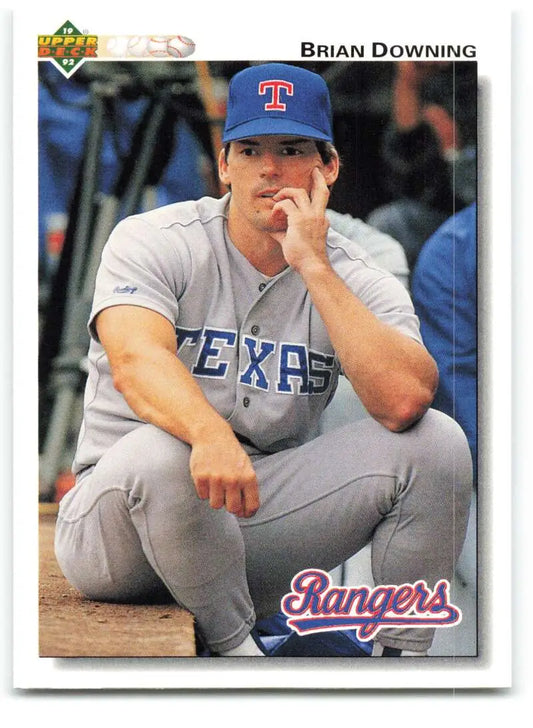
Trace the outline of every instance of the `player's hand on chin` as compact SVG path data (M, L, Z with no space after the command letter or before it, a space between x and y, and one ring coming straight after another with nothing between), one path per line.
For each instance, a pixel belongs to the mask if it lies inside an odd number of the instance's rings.
M317 167L312 170L311 177L312 182L310 194L303 188L284 187L273 198L275 204L272 213L286 216L287 226L285 231L271 233L272 237L281 245L287 263L299 272L303 272L304 268L310 265L323 264L329 264L326 252L326 238L329 225L326 215L326 209L329 198L329 190L321 170Z
M211 507L215 509L224 508L238 517L252 517L259 508L259 495L257 479L251 461L232 431L219 434L212 433L209 437L195 441L191 446L190 470L198 496L204 500L208 500Z

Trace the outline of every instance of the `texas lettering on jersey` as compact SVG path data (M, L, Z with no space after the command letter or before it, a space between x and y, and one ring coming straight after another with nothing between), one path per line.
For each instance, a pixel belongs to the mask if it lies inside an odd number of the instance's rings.
M238 374L238 381L242 384L267 392L273 391L281 394L314 395L323 394L328 390L335 365L335 356L311 350L305 344L284 342L276 342L245 334L238 340L238 331L229 329L206 327L192 329L176 327L176 332L178 343L178 354L186 347L194 347L198 350L191 371L194 376L221 379L226 378L236 357L236 348L238 343L243 354L241 368Z

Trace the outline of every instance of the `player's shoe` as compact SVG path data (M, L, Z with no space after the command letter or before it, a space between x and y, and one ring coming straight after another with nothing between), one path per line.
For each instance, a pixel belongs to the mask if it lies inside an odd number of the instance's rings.
M388 647L384 647L382 653L381 657L400 657L402 654L402 650L397 648Z

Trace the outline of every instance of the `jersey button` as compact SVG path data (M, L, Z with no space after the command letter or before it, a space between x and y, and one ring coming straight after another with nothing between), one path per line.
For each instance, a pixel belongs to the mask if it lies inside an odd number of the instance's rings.
M260 331L260 327L257 325L253 325L251 328L251 332L254 336L258 335Z
M250 400L249 397L244 397L243 400L243 405L246 409L250 404Z
M261 292L265 289L267 284L263 282L259 285L259 291Z

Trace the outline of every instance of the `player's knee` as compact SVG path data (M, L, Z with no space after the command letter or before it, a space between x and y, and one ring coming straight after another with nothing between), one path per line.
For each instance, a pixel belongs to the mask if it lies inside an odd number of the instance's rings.
M472 460L466 436L461 427L450 416L431 408L417 426L419 427L421 458L429 472L435 474L440 473L442 477L437 480L450 483L456 497L463 497L469 502L471 497L472 481Z
M144 443L145 449L140 452L136 466L136 477L144 483L154 483L161 488L165 482L176 484L190 480L190 446L158 428L152 427L147 431Z
M104 483L123 485L125 489L131 492L148 491L153 489L163 495L167 487L174 490L190 482L189 462L190 458L190 446L158 428L151 425L145 425L132 432L102 457L94 471L92 477Z

